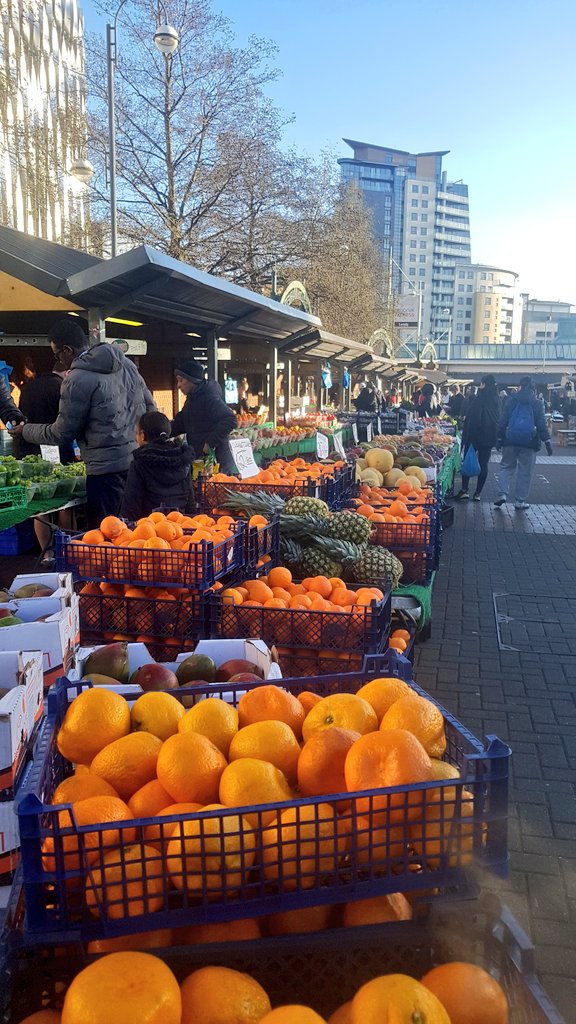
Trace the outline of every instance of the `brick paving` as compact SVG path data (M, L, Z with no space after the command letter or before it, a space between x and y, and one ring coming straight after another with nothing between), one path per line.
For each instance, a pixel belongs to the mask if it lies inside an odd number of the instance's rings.
M541 457L537 463L529 511L493 510L491 502L498 492L492 469L480 503L456 504L454 527L445 532L441 566L434 586L431 640L416 648L415 678L479 736L494 733L512 746L509 841L511 856L509 878L503 882L486 881L497 890L531 936L536 948L536 967L546 988L569 1024L576 1020L576 619L576 507L576 458Z

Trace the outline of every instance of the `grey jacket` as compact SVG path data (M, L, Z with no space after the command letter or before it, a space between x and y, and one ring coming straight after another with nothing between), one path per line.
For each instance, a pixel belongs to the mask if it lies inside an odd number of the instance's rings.
M97 345L78 356L74 361L62 385L58 415L54 424L26 424L22 434L26 441L39 444L58 445L77 439L89 475L95 476L128 469L136 446L135 431L139 417L146 411L155 409L154 401L135 365L115 345L103 343Z

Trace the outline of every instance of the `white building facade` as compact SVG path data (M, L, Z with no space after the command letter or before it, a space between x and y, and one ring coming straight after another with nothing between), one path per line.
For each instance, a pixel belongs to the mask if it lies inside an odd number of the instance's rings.
M88 213L86 190L69 173L74 160L85 155L85 97L83 16L76 0L0 0L0 220L3 224L48 239L84 248Z

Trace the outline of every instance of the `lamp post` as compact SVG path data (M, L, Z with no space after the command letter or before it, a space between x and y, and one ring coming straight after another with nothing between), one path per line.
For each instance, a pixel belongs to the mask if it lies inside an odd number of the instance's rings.
M419 286L417 290L414 283L406 274L402 268L392 256L392 250L391 248L389 253L390 267L390 271L394 265L413 290L413 294L417 296L418 300L417 321L417 350L419 351L422 321L422 290ZM391 271L389 274L389 281L391 281Z
M107 53L107 75L108 91L107 96L108 110L109 158L109 169L111 240L111 257L117 256L117 240L118 236L117 217L116 158L115 115L115 85L114 81L117 56L117 43L116 38L117 24L120 13L127 0L122 0L116 11L113 24L107 24L106 29ZM158 26L154 34L154 42L157 48L164 56L167 61L179 46L179 36L177 30L166 22Z
M442 312L444 316L449 318L449 325L447 331L443 332L447 334L447 357L446 361L448 366L450 360L451 354L452 323L452 314L450 308L444 308Z

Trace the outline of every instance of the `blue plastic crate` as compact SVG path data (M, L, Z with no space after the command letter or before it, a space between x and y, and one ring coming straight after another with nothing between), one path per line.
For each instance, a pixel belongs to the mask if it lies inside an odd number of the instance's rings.
M245 524L237 521L233 537L215 544L210 541L200 541L188 550L163 550L86 544L82 542L82 534L56 533L55 550L57 571L72 572L75 578L117 584L152 587L186 587L198 590L206 590L226 574L243 566L245 557Z
M159 645L170 646L174 650L185 650L194 645L198 640L210 637L213 631L209 621L212 606L206 596L193 590L175 600L152 597L142 589L142 597L125 597L121 595L84 593L80 590L79 599L80 626L83 644L106 642L110 635L120 634L134 638L145 637L147 642L154 639Z
M198 477L196 484L196 499L199 508L210 514L216 509L229 509L234 507L230 504L237 493L251 494L263 492L275 495L286 501L295 496L323 497L316 479L311 477L306 479L278 484L254 483L226 481L215 481L210 478Z
M463 892L476 891L474 877L482 867L506 873L509 748L492 736L486 747L445 711L448 761L461 769L461 779L292 800L281 804L263 804L242 808L251 817L255 848L238 825L238 809L114 823L116 852L120 864L128 845L153 839L157 849L148 862L148 870L163 883L159 905L151 912L129 917L130 895L123 885L114 893L98 883L93 862L94 844L103 851L110 826L66 827L50 800L55 787L72 769L57 750L56 736L69 702L85 685L62 681L50 693L36 758L23 781L18 809L27 930L30 935L63 934L81 939L263 914L318 904L331 904L388 892L450 887ZM183 824L198 822L198 854L204 864L208 855L206 829L210 820L216 833L210 839L213 857L215 844L235 844L238 859L233 878L227 881L223 861L210 873L203 872L183 890L170 885L167 862L176 872ZM220 693L234 706L251 685L222 684L176 690L174 696L194 702ZM272 819L290 808L295 816L294 844L267 847L262 834ZM286 680L282 685L296 694L306 690L323 694L326 680ZM310 835L310 819L314 830L324 828L328 835L321 846ZM155 827L154 837L145 830ZM416 693L426 695L414 683Z
M0 532L0 555L16 555L25 553L31 550L36 544L36 539L34 531L34 527L32 519L28 519L23 522Z
M276 566L279 560L280 533L279 516L275 516L266 526L246 526L246 533L247 550L246 559L246 566L249 570L256 569L258 562L265 556L269 559L266 564L267 570Z

